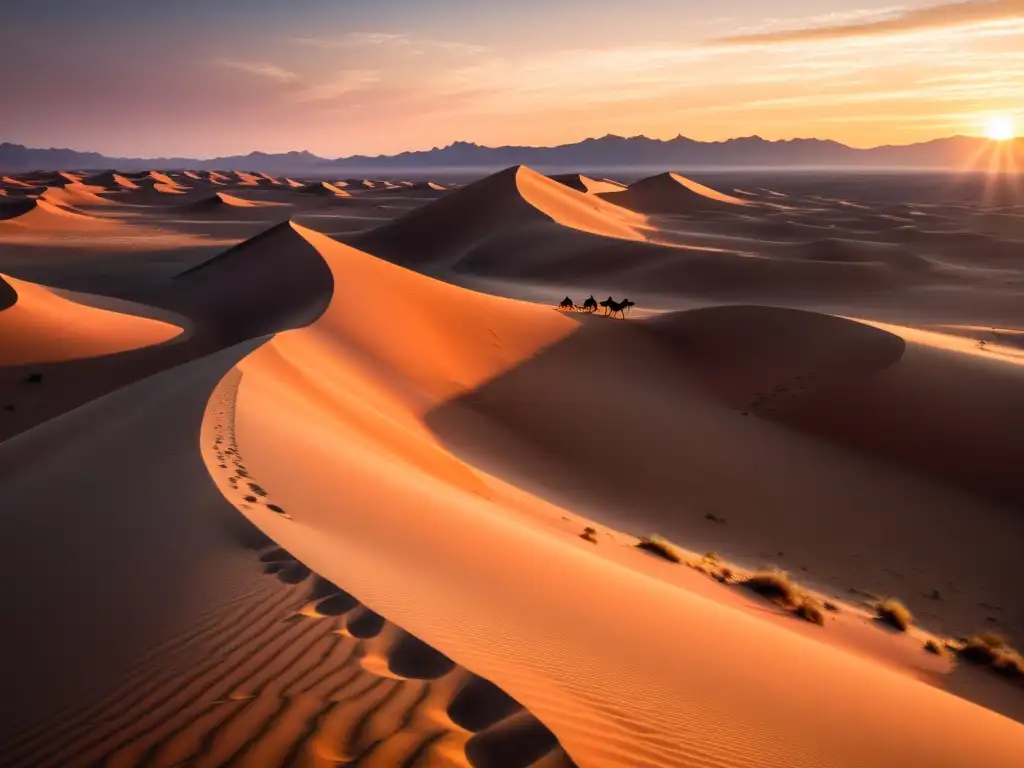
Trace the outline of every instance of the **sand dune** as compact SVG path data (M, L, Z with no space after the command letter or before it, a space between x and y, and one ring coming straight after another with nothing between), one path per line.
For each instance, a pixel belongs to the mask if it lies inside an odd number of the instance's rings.
M82 213L76 212L50 202L46 199L40 198L32 201L26 201L24 206L18 208L18 213L0 221L3 228L17 228L43 232L86 231L99 229L109 226L110 222Z
M315 182L301 187L299 191L304 194L314 195L326 197L337 197L341 198L350 197L350 193L335 184L326 181L322 182Z
M448 188L442 185L429 181L427 182L413 182L388 185L385 189L385 191L396 193L408 192L423 195L433 196L440 195L447 192Z
M4 765L379 765L694 767L1017 766L1024 751L1024 702L1018 682L922 645L984 629L1024 637L1019 595L1024 393L1024 308L1016 207L991 207L929 179L706 176L700 184L669 173L612 193L587 188L595 179L512 168L451 192L414 182L359 180L305 186L259 173L23 174L0 201L1 272L0 333L0 536L12 581L0 605L9 630L0 747ZM811 624L737 586L738 578L761 565L777 565L838 610ZM638 305L626 320L554 310L563 295L632 296ZM916 616L908 633L891 632L872 619L878 598L896 595ZM637 536L655 531L680 544L703 571L640 551ZM92 198L129 203L112 213L86 212ZM743 202L715 189L758 189Z
M252 200L239 197L222 192L218 192L208 197L183 205L182 209L194 212L214 212L234 208L264 208L287 207L288 203L259 200Z
M247 336L253 337L303 325L320 314L329 297L332 285L330 273L316 253L294 230L290 223L285 222L178 275L173 290L174 309L197 319L211 332L229 338L236 337L241 328Z
M588 292L611 290L694 294L723 297L784 296L792 298L815 296L845 296L904 288L928 278L928 263L893 247L879 246L872 255L856 247L846 249L802 244L798 249L773 249L753 258L754 242L730 237L719 246L657 230L645 216L606 201L602 195L583 194L525 168L514 168L494 175L415 210L375 230L348 238L353 245L401 264L409 265L451 278L465 275L581 287ZM743 232L744 220L730 220L731 231ZM689 196L693 194L671 178L667 181ZM820 230L804 230L823 240Z
M595 319L583 326L548 309L473 293L404 270L301 228L297 232L324 257L338 289L329 307L308 329L278 336L244 361L234 421L246 468L289 517L259 503L244 511L251 520L299 559L443 652L481 672L518 699L554 730L572 757L582 765L731 765L972 764L977 732L985 732L989 764L1012 766L1024 742L1024 728L904 675L795 632L783 621L723 598L715 602L698 588L665 584L660 564L610 543L595 549L570 532L554 533L560 510L497 479L514 477L521 487L539 488L529 454L570 483L617 476L649 487L657 455L676 498L686 489L682 441L711 456L712 427L698 423L698 412L735 436L734 451L763 431L756 453L788 461L809 461L808 444L714 406L701 389L678 388L686 365L676 361L685 315L665 330ZM800 350L793 333L808 335L833 353L835 376L868 376L899 359L902 341L885 332L837 319L809 315L782 339ZM645 426L629 443L652 446L649 451L608 451L599 434L620 432ZM631 360L630 388L606 375L609 359ZM839 480L826 448L814 448L830 494ZM388 326L369 325L362 318L381 305L389 308ZM529 562L533 588L524 596L515 563ZM613 596L622 632L608 628L603 608ZM765 502L748 478L734 490ZM770 335L769 315L753 315L753 327ZM315 499L344 498L343 509L327 509ZM552 394L552 410L528 393L542 390ZM783 471L756 476L789 484ZM818 502L804 487L803 510ZM217 479L216 456L207 453L208 466ZM715 349L715 330L699 336ZM828 691L830 708L820 707L822 690ZM565 486L545 496L567 498ZM485 651L498 642L501 655Z
M429 205L412 211L396 221L385 225L361 241L370 250L405 260L409 263L424 263L432 258L453 262L486 237L502 236L553 223L575 230L630 240L642 240L643 217L591 196L580 193L520 165L500 172L452 193Z
M57 206L76 208L77 207L106 207L118 205L117 201L102 197L94 191L102 187L80 184L68 184L63 187L50 187L41 195L39 199Z
M647 178L632 184L625 190L615 191L611 200L617 204L639 212L650 214L685 214L732 209L736 206L750 206L750 201L722 193L675 173L667 173Z
M0 365L11 366L69 360L109 354L165 342L180 334L182 329L167 323L106 310L78 303L58 295L44 287L5 276L0 283L0 291L4 296L0 313Z
M599 180L588 177L581 174L565 174L550 177L554 180L578 191L591 194L606 193L611 193L621 191L627 187L625 185L607 180Z
M0 182L9 186L26 189L34 187L35 185L10 176L0 177Z
M5 709L0 744L7 766L224 764L233 760L252 765L327 764L350 760L383 767L413 761L449 765L497 765L495 754L533 757L516 765L569 766L550 732L506 694L371 611L261 537L209 481L198 455L197 428L215 382L252 343L169 370L111 395L0 448L0 474L9 481L16 470L18 484L5 483L0 497L15 516L8 515L9 564L36 577L4 604L6 616L23 628L7 645L21 663L5 676L5 689L19 706ZM105 512L97 518L79 513L51 479L73 468L90 476L94 501ZM228 386L208 404L208 422L217 423L234 394ZM203 444L230 450L232 433L215 430L202 433ZM61 567L44 569L32 542L53 537L46 551ZM33 616L35 604L54 606L54 593L69 598L66 609ZM44 517L23 504L30 498L55 510ZM73 648L57 652L67 637L75 637Z

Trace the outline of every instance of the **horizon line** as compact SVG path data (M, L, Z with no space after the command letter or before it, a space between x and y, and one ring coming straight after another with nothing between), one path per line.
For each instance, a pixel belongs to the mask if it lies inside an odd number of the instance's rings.
M324 160L341 161L353 158L378 159L395 157L406 154L428 153L462 145L494 150L509 149L557 149L587 142L609 139L633 140L642 139L663 144L684 140L703 145L720 145L732 142L756 139L771 144L782 144L811 141L834 144L858 152L864 152L887 148L902 148L958 139L962 139L1011 144L1024 140L1024 135L999 142L984 136L956 134L903 144L888 143L865 147L855 147L834 139L807 136L778 139L766 139L757 134L752 134L708 141L690 138L681 133L669 139L659 139L640 134L628 136L609 133L602 136L591 136L575 141L549 145L506 144L498 145L481 144L473 141L456 140L444 145L437 145L427 148L401 150L393 153L368 154L358 153L331 157L317 154L305 149L270 152L257 149L233 154L221 154L202 157L196 156L167 154L147 155L112 155L101 151L68 147L38 147L7 140L0 142L0 146L5 144L31 151L63 151L81 154L94 154L113 159L147 160L174 159L188 159L204 162L231 157L246 157L254 154L273 155L304 154Z

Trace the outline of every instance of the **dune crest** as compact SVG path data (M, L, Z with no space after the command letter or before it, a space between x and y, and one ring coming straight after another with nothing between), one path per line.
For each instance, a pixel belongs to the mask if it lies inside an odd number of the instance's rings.
M314 182L299 188L299 191L306 194L328 197L335 197L346 198L351 196L351 194L336 184L325 181L320 182Z
M624 190L614 192L614 197L609 198L618 205L643 213L684 214L704 211L729 210L736 206L748 206L752 204L749 200L738 198L718 191L675 173L666 173L644 179L633 184Z
M56 362L106 355L163 343L181 334L183 329L165 322L111 311L75 302L39 285L3 275L0 289L7 297L6 305L0 312L0 365L8 366Z
M356 244L375 253L381 252L404 263L421 263L433 259L455 262L476 245L490 237L500 238L546 225L557 224L568 229L620 240L641 241L645 238L641 230L646 221L643 216L611 204L597 197L581 193L525 167L516 166L497 173L452 192L429 204L419 208L357 240Z
M566 185L575 190L589 194L612 193L621 191L626 189L626 185L604 179L599 180L580 174L565 174L552 176L552 179Z
M5 228L19 228L43 233L52 232L97 230L110 226L111 222L65 208L46 199L45 196L26 203L18 214L2 220L0 224Z
M629 351L665 386L664 397L683 398L673 376L673 344L641 324L595 320L585 326L548 308L477 294L406 270L296 225L290 226L325 259L336 287L332 302L308 328L280 335L238 365L242 375L234 418L246 467L289 516L256 501L245 515L299 559L452 658L484 674L537 715L580 765L730 765L969 764L976 754L975 733L985 732L989 764L1012 766L1024 741L1024 727L907 676L794 631L773 619L709 597L684 576L667 584L643 554L614 545L598 547L552 531L563 510L524 490L511 487L486 469L533 442L516 440L517 429L529 421L520 367L563 345L580 349L559 368L538 368L534 382L564 380L571 389L570 369L587 379L593 395L619 423L655 393L643 390L618 414L622 388L596 389L610 350ZM888 334L847 321L809 316L792 326L798 334L846 334L865 350L858 371L892 364L900 347ZM501 386L505 378L519 394L517 409L493 414L470 393ZM478 462L456 457L438 437L440 408ZM583 424L558 423L573 441L587 445ZM387 307L389 323L381 327L364 320L379 307ZM609 626L603 604L613 599L622 630ZM528 563L533 590L522 590L523 563ZM593 412L564 399L559 411ZM711 419L717 416L706 400L692 394ZM827 690L833 707L820 707L821 690ZM550 422L552 414L539 413L536 424ZM335 507L321 503L328 498L345 499ZM217 457L206 455L213 476ZM608 454L598 439L592 451Z
M68 184L61 188L50 187L38 198L57 206L72 207L109 207L118 205L117 201L102 197L94 192L102 187L79 184Z
M256 208L273 208L288 207L288 203L280 202L247 199L221 192L217 192L210 196L184 205L182 209L197 212L215 212L221 210L235 208L249 209Z

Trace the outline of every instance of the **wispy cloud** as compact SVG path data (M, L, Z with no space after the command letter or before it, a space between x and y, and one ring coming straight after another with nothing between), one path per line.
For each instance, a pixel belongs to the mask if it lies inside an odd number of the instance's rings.
M1024 0L966 0L962 2L949 3L902 11L884 11L873 17L859 18L843 23L805 23L797 28L777 29L728 36L712 41L719 44L750 45L785 43L820 42L840 39L899 35L1024 20Z
M293 100L302 103L331 101L340 97L363 91L377 84L380 80L379 72L367 70L350 70L338 74L334 78L321 83L306 85L294 93Z
M218 59L216 63L220 66L282 83L296 82L299 78L297 74L277 65L268 62L250 61L231 59Z
M324 49L343 49L385 47L402 52L420 54L431 50L469 56L481 54L489 50L486 46L466 42L434 39L403 33L370 32L365 31L351 33L329 38L315 38L307 37L293 38L294 43L303 46Z

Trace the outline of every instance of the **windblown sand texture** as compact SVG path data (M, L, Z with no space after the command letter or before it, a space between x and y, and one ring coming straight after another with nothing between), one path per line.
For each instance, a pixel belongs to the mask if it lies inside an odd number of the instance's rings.
M3 765L590 766L1018 766L1024 750L1024 686L923 644L989 629L1024 639L1020 562L1024 392L1024 201L1007 202L1008 189L970 179L652 176L627 185L578 174L551 178L519 166L456 188L448 181L284 179L253 171L41 174L3 177L0 211L0 530L11 584L4 594L6 683L0 741ZM738 586L742 572L773 564L837 609L814 625ZM636 301L625 319L554 309L564 295ZM894 595L916 615L909 632L894 632L873 619L874 601ZM682 564L637 549L638 536L657 532L681 548Z

